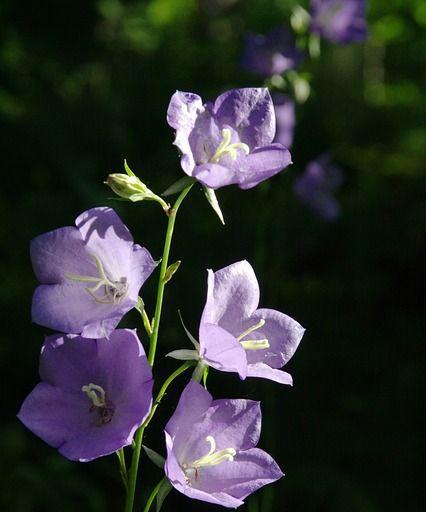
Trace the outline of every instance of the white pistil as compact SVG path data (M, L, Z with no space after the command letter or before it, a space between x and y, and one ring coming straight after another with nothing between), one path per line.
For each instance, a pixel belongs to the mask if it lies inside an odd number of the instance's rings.
M223 139L216 150L215 154L210 158L210 162L214 163L218 163L221 158L227 154L234 160L236 159L238 154L236 150L241 150L245 155L249 155L249 147L247 144L240 142L231 143L232 136L231 131L227 127L221 131Z
M260 350L269 348L270 346L268 339L264 338L265 339L255 339L243 340L243 338L265 325L265 320L261 318L258 323L249 328L237 337L237 339L245 350Z
M246 350L257 350L266 349L270 347L269 341L265 338L266 339L257 339L240 341L241 346Z
M93 406L102 408L106 407L105 390L100 386L96 384L90 383L89 385L85 385L80 389L93 401Z
M215 439L211 436L207 436L206 441L210 444L210 448L207 454L189 464L185 463L181 465L184 471L191 470L191 469L196 470L203 467L209 467L217 465L227 461L233 461L237 451L233 448L227 448L217 451L216 450L216 444Z
M82 282L95 283L94 286L85 288L88 293L93 297L96 302L104 304L119 304L123 298L126 296L129 286L125 277L121 277L119 281L113 281L108 278L104 270L101 260L96 255L92 254L90 255L94 260L99 276L100 277L84 276L69 274L65 274L65 277L73 281ZM105 288L105 292L103 296L96 295L96 293L103 285Z

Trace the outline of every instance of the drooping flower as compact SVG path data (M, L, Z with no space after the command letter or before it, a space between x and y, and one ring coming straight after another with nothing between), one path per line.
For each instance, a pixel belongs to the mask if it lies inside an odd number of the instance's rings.
M313 211L320 217L325 220L334 220L340 215L340 207L334 195L336 191L340 186L342 182L342 171L336 166L331 164L329 155L323 155L308 164L304 172L296 181L294 187L294 191L299 200Z
M295 124L295 108L294 101L289 96L275 92L272 96L275 109L276 119L276 133L274 141L275 142L279 143L288 148L292 147Z
M270 309L258 309L260 295L258 283L253 269L247 261L243 260L216 271L208 270L208 287L207 298L199 329L199 343L193 340L196 351L173 351L168 356L180 359L198 359L200 365L208 365L216 369L227 372L237 372L242 380L248 377L257 377L266 378L284 384L292 385L292 378L290 374L279 369L290 360L296 350L304 333L304 328L297 322L288 316L278 311Z
M261 414L259 402L240 399L213 400L212 396L198 383L191 381L183 392L176 410L165 429L167 449L167 458L165 466L165 472L172 485L179 491L189 497L235 509L243 504L243 500L257 489L282 477L283 473L270 455L256 447L259 439L261 427Z
M125 313L134 307L137 302L139 290L156 265L147 249L135 244L129 231L113 209L106 207L99 207L83 212L76 220L76 227L63 227L36 237L31 243L31 259L36 276L42 284L35 290L32 305L32 317L34 322L57 331L82 335L89 338L108 337Z
M177 91L172 97L168 108L167 117L168 124L177 131L174 143L182 153L181 166L185 173L201 182L206 188L217 189L227 185L236 184L243 189L249 189L278 173L291 163L290 152L282 144L272 143L276 128L273 104L269 91L265 88L245 88L228 91L220 95L214 103L203 104L201 98L196 94Z
M288 70L296 68L303 61L303 53L296 47L294 38L290 30L284 27L277 27L265 35L257 34L248 34L242 59L242 66L247 70L266 78L281 74Z
M25 400L17 416L26 427L50 445L58 449L61 454L71 460L88 461L113 452L131 443L136 429L140 426L150 411L152 400L152 374L143 348L137 336L136 331L124 329L114 331L108 339L89 339L74 335L57 334L47 337L41 351L40 362L40 374L41 380Z
M311 0L311 23L310 30L331 42L343 44L355 42L360 42L366 39L367 35L367 27L365 17L365 0Z

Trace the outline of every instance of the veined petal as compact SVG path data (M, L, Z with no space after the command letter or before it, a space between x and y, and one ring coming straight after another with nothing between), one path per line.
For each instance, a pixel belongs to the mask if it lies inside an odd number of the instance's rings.
M286 167L292 163L290 152L285 147L280 144L275 143L260 148L252 152L245 158L241 160L238 183L240 188L245 189L251 188L280 172Z

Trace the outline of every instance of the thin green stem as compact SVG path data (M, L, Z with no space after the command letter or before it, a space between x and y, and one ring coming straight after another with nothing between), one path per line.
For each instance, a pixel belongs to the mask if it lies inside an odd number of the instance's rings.
M181 192L173 207L169 211L169 219L166 234L159 279L157 292L157 296L152 335L150 337L150 346L148 360L151 366L153 366L155 358L159 328L161 316L165 282L164 278L167 270L170 250L176 216L178 210L182 202L194 184L192 183Z
M154 363L158 336L164 292L165 281L164 278L166 273L174 227L177 212L182 202L194 184L190 183L180 194L173 207L168 210L169 217L164 246L159 279L158 283L155 313L152 325L152 333L150 336L150 345L148 357L148 361L152 368ZM141 427L137 430L134 441L134 447L132 460L129 475L125 508L125 512L132 512L133 508L137 479L140 455L145 427L153 417L153 411L151 410L150 414ZM154 403L154 413L158 404ZM163 392L167 389L168 383Z
M122 448L116 452L119 460L120 470L120 474L124 485L127 490L127 471L125 457L123 448Z
M143 512L148 512L152 504L158 493L163 482L163 480L161 480L154 488L146 503L145 507Z

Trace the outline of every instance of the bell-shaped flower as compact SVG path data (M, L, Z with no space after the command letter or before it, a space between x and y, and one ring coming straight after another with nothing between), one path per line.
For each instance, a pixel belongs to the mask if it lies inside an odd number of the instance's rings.
M367 35L367 27L365 17L365 0L311 0L311 20L310 31L334 43L343 44L355 42L360 42L366 39Z
M257 377L266 378L284 384L292 385L292 376L281 369L291 358L296 350L304 333L304 328L297 322L288 316L278 311L270 309L258 309L260 295L258 283L253 268L245 259L215 272L208 270L208 286L207 299L199 329L199 342L192 340L196 348L195 351L179 350L170 353L169 356L179 359L198 359L201 367L206 364L218 370L228 372L237 372L242 380L248 377Z
M303 173L295 182L294 187L294 191L299 200L309 208L317 215L324 220L331 221L337 219L340 213L340 206L335 197L336 190L341 186L343 179L342 173L340 168L331 164L329 155L325 154L315 160L310 162Z
M276 129L274 109L269 91L265 88L242 88L228 91L220 95L214 103L203 104L200 96L192 93L177 91L172 97L168 108L167 117L168 124L176 130L175 144L182 154L181 165L186 174L196 179L209 189L217 189L227 185L236 184L243 189L249 189L278 173L291 163L291 154L282 144L273 143Z
M242 59L242 65L246 70L266 78L276 75L280 75L286 71L297 67L302 61L304 57L303 53L296 47L295 40L290 30L285 27L277 27L265 35L257 34L249 34L246 38L246 42Z
M176 410L165 429L167 449L167 459L165 465L165 472L172 485L179 491L188 497L231 508L236 508L243 504L243 500L257 489L282 477L283 473L269 454L257 448L261 427L261 414L259 402L241 399L232 399L214 400L208 391L192 380L183 391Z
M23 422L25 426L51 446L57 448L62 455L71 460L88 461L114 452L131 443L136 430L148 415L152 402L152 373L143 348L137 336L136 331L124 329L114 331L108 339L89 339L78 336L57 334L47 337L41 351L40 362L40 374L41 380L25 400L18 414L18 418Z
M156 264L147 249L135 244L129 231L113 209L106 207L99 207L83 212L76 220L76 227L63 227L36 237L31 243L31 259L36 276L42 284L35 290L32 305L32 317L34 322L57 331L82 335L89 338L107 337L117 325L123 315L136 305L140 288L155 268Z

